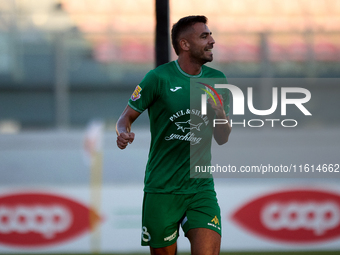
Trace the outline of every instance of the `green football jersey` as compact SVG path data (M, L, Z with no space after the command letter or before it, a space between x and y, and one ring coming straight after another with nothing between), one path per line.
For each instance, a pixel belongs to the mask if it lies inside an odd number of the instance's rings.
M134 91L128 103L131 108L141 113L147 109L150 121L151 142L144 182L144 191L154 193L191 194L204 190L214 190L213 178L190 178L190 168L196 165L202 166L211 164L211 145L213 133L213 120L216 112L207 103L207 115L201 115L201 95L211 91L208 86L214 87L214 84L207 84L217 78L221 78L227 83L223 73L207 66L203 65L200 75L190 75L184 72L175 60L156 68L148 73ZM225 89L215 89L222 96L224 108L227 116L229 113L229 91Z

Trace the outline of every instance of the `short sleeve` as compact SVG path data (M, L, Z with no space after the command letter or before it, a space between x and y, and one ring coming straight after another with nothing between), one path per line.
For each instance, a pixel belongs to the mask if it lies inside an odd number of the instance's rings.
M158 78L152 69L147 75L146 75L139 85L137 85L130 98L128 104L131 108L141 113L149 107L158 97Z

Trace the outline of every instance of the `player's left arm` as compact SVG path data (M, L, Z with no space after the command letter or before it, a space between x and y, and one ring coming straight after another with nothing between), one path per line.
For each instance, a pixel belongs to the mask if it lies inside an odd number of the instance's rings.
M215 101L211 98L208 99L208 102L214 110L216 115L215 118L218 119L222 120L222 119L226 120L224 124L216 124L214 128L214 138L216 142L220 145L224 144L229 141L228 140L229 136L231 132L231 127L229 121L229 116L226 116L226 113L224 108L217 96L215 95L214 97ZM223 99L222 95L219 95L221 99L223 103ZM223 121L219 121L219 123L223 123Z

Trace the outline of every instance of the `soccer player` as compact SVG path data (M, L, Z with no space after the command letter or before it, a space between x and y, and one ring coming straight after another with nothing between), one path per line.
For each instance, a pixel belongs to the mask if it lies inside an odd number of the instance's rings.
M142 221L142 245L149 245L151 254L176 254L179 224L191 243L191 254L196 255L202 254L207 255L219 254L221 238L221 216L212 178L190 178L190 170L194 164L209 165L211 160L211 141L213 136L219 145L227 143L231 128L229 124L213 126L213 118L229 120L229 94L226 88L213 95L213 86L200 82L200 78L221 78L227 80L222 72L203 65L213 60L212 50L215 42L207 25L207 18L203 16L189 16L181 19L173 25L171 33L173 47L178 56L177 60L160 66L148 73L134 91L116 125L117 139L117 146L121 149L125 149L129 143L133 142L135 136L131 129L132 124L144 110L148 110L150 122L151 140L149 155L145 173ZM206 115L201 114L201 100L202 90L211 95L207 101ZM198 100L190 101L197 96Z

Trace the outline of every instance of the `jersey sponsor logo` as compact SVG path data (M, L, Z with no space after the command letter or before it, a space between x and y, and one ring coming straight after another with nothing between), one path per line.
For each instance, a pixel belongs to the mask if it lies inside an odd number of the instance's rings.
M171 241L177 237L177 229L174 233L169 236L164 238L164 241Z
M170 91L175 92L180 89L182 89L182 87L176 87L173 89L174 88L170 88Z
M174 140L188 141L192 144L190 145L194 145L199 144L202 138L200 137L196 137L194 133L190 132L186 133L188 134L182 135L176 134L172 134L169 136L165 137L166 142L167 141Z
M199 131L200 131L200 127L203 123L196 124L196 125L191 123L191 119L187 120L189 121L183 122L175 122L175 125L179 128L176 130L180 130L179 129L183 131L184 133L186 129L192 130L190 129L195 129Z
M276 241L305 244L331 240L340 237L340 196L334 193L315 190L304 190L294 190L278 192L263 196L247 203L235 212L232 217L238 224L251 232Z
M183 116L188 115L196 116L200 118L204 121L205 125L207 126L209 122L208 116L203 116L199 110L193 109L185 109L187 110L182 110L175 112L177 113L172 114L170 118L168 119L172 122L178 118Z
M142 228L142 239L144 242L148 242L151 240L151 236L147 231L147 229L144 225Z
M134 101L138 100L141 96L140 91L141 93L142 89L139 85L137 85L131 97L131 100Z
M11 246L17 246L33 248L43 247L47 245L55 245L69 240L83 234L87 231L95 228L100 221L100 216L93 210L71 199L57 195L41 193L34 193L26 192L22 193L9 194L0 198L0 243Z
M202 139L202 137L197 137L194 132L191 131L194 129L198 131L201 131L201 127L204 123L206 127L209 123L209 120L207 116L203 116L199 110L193 109L185 109L187 110L182 110L178 111L170 116L169 120L174 123L177 127L177 130L181 130L183 133L187 130L189 130L189 132L184 135L185 134L179 134L173 133L168 136L164 137L166 141L174 140L189 141L191 145L194 145L199 144ZM183 122L173 122L177 119L181 117L187 115L196 116L200 118L203 122L196 124L191 123L191 119L188 120Z

